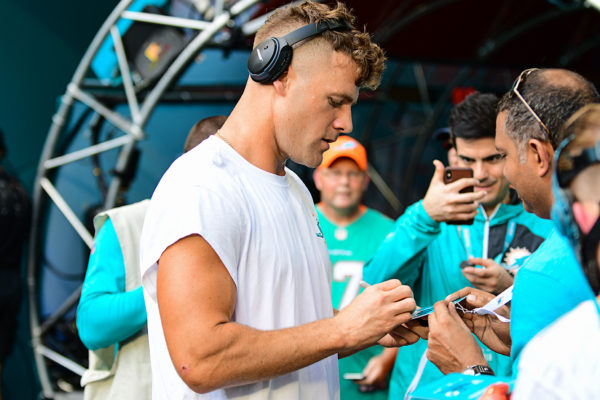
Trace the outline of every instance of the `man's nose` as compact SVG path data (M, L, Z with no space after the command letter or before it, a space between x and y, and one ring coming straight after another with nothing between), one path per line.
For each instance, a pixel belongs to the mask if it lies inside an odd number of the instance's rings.
M488 176L488 172L486 167L483 162L479 161L477 161L473 167L474 173L474 178L475 178L481 181L485 180Z
M336 116L336 118L333 123L333 127L339 132L349 133L352 132L353 128L352 116L351 109L350 105L345 105L340 108L339 112Z

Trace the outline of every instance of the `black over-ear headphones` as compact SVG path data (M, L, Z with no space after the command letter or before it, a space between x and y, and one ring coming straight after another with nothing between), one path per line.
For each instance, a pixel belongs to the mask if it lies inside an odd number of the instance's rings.
M352 29L351 23L344 19L328 19L317 24L311 23L291 32L284 36L279 38L275 37L268 38L257 45L253 50L248 61L248 68L251 77L254 81L265 84L271 83L287 71L292 59L293 50L292 46L300 41L328 30L348 30Z

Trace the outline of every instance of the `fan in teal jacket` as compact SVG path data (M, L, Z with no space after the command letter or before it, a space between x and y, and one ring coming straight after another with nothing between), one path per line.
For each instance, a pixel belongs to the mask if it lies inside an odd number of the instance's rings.
M364 267L364 281L373 284L392 278L397 278L412 287L417 304L422 307L429 306L451 294L471 284L463 275L459 265L470 256L494 259L498 262L512 268L520 266L530 254L537 249L552 229L552 223L525 211L521 205L500 204L492 216L488 218L481 206L472 225L452 225L432 220L419 201L407 209L403 215L397 220L393 234L387 237L373 257ZM415 344L399 349L390 384L389 399L401 399L414 378L420 361L427 348L427 341L421 340ZM511 358L493 352L482 345L485 358L497 375L509 376L511 372ZM432 363L427 362L419 383L423 384L441 378L442 374Z

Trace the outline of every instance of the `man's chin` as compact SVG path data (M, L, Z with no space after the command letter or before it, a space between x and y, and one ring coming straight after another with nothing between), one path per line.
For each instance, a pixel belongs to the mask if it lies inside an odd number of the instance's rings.
M536 209L530 204L523 199L521 199L523 207L527 212L534 214L539 217L540 217L544 218L536 212Z
M525 210L530 213L534 214L538 217L544 219L551 219L550 212L546 210L542 210L534 207L523 200L522 199L522 203Z
M323 158L322 153L319 153L317 157L311 157L310 159L306 158L306 159L298 157L293 158L291 157L288 159L295 163L301 165L311 168L316 168L320 166L322 162Z
M487 207L492 207L502 202L502 199L500 199L494 194L491 193L487 195L482 199L479 202L482 206Z

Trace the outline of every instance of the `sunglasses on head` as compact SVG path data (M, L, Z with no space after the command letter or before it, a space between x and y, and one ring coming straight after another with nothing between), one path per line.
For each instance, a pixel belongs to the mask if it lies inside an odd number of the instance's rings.
M521 101L536 120L546 133L549 139L551 139L551 136L549 130L525 99L523 97L518 90L519 86L522 84L529 74L538 69L536 68L530 68L522 71L514 82L509 93L512 97L513 94L517 96L517 98Z

